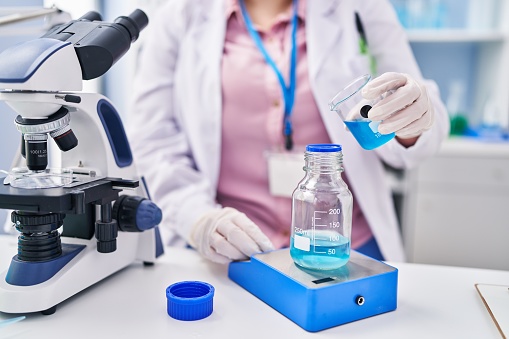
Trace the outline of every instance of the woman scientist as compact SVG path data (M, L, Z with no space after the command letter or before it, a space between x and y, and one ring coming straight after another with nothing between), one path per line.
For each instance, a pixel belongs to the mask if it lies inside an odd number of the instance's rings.
M448 134L449 126L448 118L434 83L423 79L402 29L389 2L385 0L220 0L219 0L168 0L151 23L139 62L135 83L134 103L127 121L131 145L141 174L145 176L153 199L163 210L162 232L166 240L178 235L208 259L222 263L246 258L255 253L288 246L291 221L291 198L272 195L269 188L267 152L287 152L312 143L337 143L343 146L345 172L343 176L354 196L352 248L380 259L404 261L404 253L390 189L384 175L384 162L395 168L411 168L434 154ZM347 130L337 115L329 110L328 103L335 93L352 80L372 70L371 58L376 59L378 77L368 84L365 93L369 97L394 88L390 103L373 108L368 115L382 121L380 133L396 132L396 138L372 151L363 150ZM368 42L370 54L358 43L364 38Z

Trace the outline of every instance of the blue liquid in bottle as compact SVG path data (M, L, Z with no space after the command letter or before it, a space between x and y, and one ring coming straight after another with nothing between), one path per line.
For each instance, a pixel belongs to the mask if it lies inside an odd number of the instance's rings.
M357 121L345 121L345 124L361 146L363 148L367 150L371 150L376 148L384 144L389 141L395 137L395 133L386 134L382 134L378 132L378 126L380 123L379 121L363 120L359 120Z
M348 261L350 257L350 243L349 239L341 235L338 235L338 239L334 241L324 240L313 240L311 236L307 236L310 244L309 251L303 250L295 247L294 237L291 238L290 251L291 256L296 264L305 268L325 270L332 270L337 269L345 265Z

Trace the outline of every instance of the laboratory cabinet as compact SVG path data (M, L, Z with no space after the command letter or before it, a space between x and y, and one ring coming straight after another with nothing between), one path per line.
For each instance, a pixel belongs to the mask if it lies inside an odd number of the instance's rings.
M451 138L444 143L438 154L417 168L405 173L405 196L402 220L402 230L407 256L409 262L495 269L509 270L509 143L486 144L475 139L459 138Z

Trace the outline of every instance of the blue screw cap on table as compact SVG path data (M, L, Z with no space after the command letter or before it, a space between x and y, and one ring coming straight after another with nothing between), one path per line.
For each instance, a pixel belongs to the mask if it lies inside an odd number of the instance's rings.
M198 281L183 281L172 284L166 289L167 305L167 311L169 316L177 320L190 321L202 319L207 317L213 312L213 298L215 290L213 286L207 283Z

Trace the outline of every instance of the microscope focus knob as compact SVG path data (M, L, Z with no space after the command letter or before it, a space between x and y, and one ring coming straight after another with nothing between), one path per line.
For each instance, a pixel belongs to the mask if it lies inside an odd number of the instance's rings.
M118 234L118 230L117 223L114 219L110 222L96 221L95 230L95 236L97 240L97 251L100 253L111 253L116 251L117 245L116 239Z
M162 219L162 211L156 204L149 200L138 196L131 196L123 195L118 198L113 207L113 218L117 220L119 229L128 232L141 232L152 228L158 225Z

